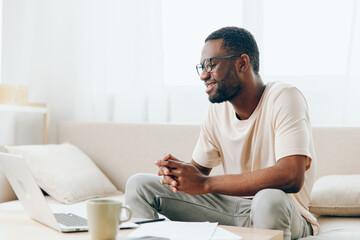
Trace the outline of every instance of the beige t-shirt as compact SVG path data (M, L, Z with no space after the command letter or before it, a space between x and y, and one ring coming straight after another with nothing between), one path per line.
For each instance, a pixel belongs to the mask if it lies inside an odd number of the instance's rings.
M312 136L311 126L309 120L308 107L305 98L297 88L280 82L268 83L258 105L255 110L249 118L245 120L241 120L237 119L235 111L231 103L225 102L218 104L211 104L209 108L208 115L204 121L201 128L201 132L192 156L194 161L203 166L209 168L222 164L225 174L238 174L250 172L260 169L270 167L275 165L277 161L287 156L296 155L303 155L308 156L307 169L305 173L305 180L303 186L299 192L295 194L288 194L300 211L303 217L311 223L315 234L318 232L319 225L315 217L309 212L308 207L310 200L310 195L315 179L316 158Z

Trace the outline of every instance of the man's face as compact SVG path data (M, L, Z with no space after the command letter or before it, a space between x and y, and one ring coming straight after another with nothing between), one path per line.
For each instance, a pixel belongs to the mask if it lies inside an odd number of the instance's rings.
M220 103L224 101L231 101L234 97L238 95L242 88L241 82L237 75L234 63L234 59L215 59L211 61L212 65L212 70L208 73L204 70L199 78L204 81L206 87L206 92L209 96L209 101L213 103ZM225 50L221 48L222 39L215 40L210 40L206 42L202 50L201 63L205 62L205 59L222 56L229 55Z

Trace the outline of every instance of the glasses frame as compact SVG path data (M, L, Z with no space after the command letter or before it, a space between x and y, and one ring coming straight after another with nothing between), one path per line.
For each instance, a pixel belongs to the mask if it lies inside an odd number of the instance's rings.
M222 56L210 58L204 60L202 64L197 64L196 67L197 72L200 77L204 69L205 69L206 72L211 72L213 68L212 60L219 59L226 59L234 57L236 57L244 55L243 53L241 54L237 54ZM207 69L204 65L204 64L206 61L210 61L209 62L210 69Z

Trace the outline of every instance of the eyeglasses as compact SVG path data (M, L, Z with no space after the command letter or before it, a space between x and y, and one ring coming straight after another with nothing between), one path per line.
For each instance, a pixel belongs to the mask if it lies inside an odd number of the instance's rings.
M214 65L212 64L212 60L217 59L226 59L234 57L237 57L242 55L244 54L233 54L235 55L231 55L216 57L205 59L203 63L201 64L197 64L196 67L197 72L199 76L201 75L204 69L205 69L206 72L211 72Z

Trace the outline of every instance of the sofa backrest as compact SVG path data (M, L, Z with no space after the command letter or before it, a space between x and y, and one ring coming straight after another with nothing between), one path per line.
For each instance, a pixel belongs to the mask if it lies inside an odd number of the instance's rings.
M191 155L199 134L200 129L199 125L153 124L140 124L92 122L61 122L58 126L58 143L69 142L78 147L91 157L100 168L120 190L124 191L126 181L133 173L142 172L156 173L157 169L153 163L169 152L180 159L187 161L191 159ZM313 134L314 142L318 160L317 173L318 178L325 175L338 174L360 174L360 127L313 127ZM16 198L6 178L0 168L0 202L12 200ZM222 167L216 167L211 174L222 174Z
M316 153L318 161L317 174L317 178L325 175L340 174L360 174L360 127L313 127L313 136Z
M183 160L187 160L191 159L192 152L198 137L200 129L198 125L151 124L144 124L138 123L134 124L128 123L101 123L93 122L89 123L79 122L61 122L58 126L58 143L66 142L66 141L77 146L88 155L109 178L119 190L124 191L126 180L132 175L139 172L152 173L157 174L157 168L153 162L162 158L165 154L170 153L176 157Z
M192 152L200 132L200 125L152 124L111 123L91 122L87 123L81 122L60 122L58 132L58 142L61 143L67 141L77 146L92 158L100 168L120 190L124 190L126 181L133 173L142 172L156 173L157 169L154 165L154 161L159 159L167 153L171 153L180 159L187 161L191 160ZM317 177L332 174L360 174L360 128L334 127L313 127L313 134L314 141L318 162L318 166ZM222 174L222 169L220 167L213 170L213 174Z

